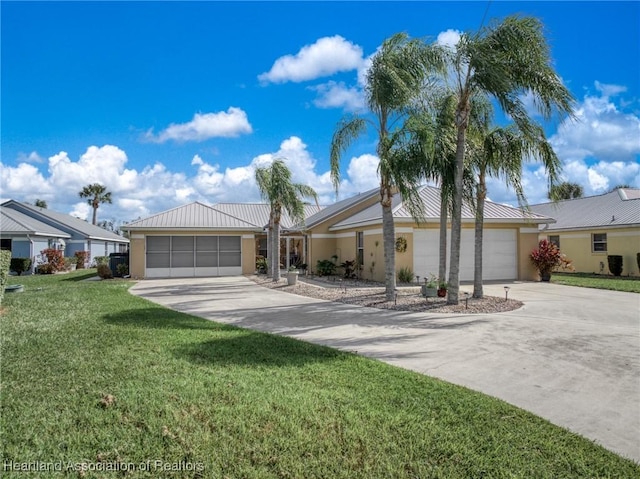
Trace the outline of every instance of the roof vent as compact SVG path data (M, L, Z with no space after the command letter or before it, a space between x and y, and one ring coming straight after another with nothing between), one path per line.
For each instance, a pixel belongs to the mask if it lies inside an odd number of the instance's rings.
M611 222L615 222L615 215L612 215L612 219Z

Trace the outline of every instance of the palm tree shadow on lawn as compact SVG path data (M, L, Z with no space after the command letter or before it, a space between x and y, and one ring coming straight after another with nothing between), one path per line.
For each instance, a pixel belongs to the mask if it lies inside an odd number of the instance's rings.
M199 365L226 366L230 365L245 366L281 367L286 366L303 366L310 363L343 359L352 354L327 347L312 344L291 338L239 328L234 326L216 323L186 314L163 308L141 308L104 316L105 323L124 327L174 330L201 330L192 336L198 341L189 341L188 337L177 333L173 349L170 344L167 349L177 357Z

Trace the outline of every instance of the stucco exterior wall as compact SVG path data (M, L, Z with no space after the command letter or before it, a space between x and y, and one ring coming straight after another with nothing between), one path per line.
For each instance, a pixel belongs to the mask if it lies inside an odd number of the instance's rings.
M559 236L561 252L571 259L576 272L586 273L609 274L607 255L623 255L623 275L640 276L637 263L636 256L640 251L640 228L598 229L589 229L591 230L547 232L539 235L539 239L547 239L551 236ZM607 233L607 252L594 252L592 246L592 235Z
M531 252L538 246L538 233L537 228L520 228L518 238L518 244L517 248L518 254L518 279L526 281L539 281L540 277L538 272L534 265L531 263L530 256Z
M242 235L241 240L242 262L242 274L251 274L255 273L256 269L255 235L247 233Z

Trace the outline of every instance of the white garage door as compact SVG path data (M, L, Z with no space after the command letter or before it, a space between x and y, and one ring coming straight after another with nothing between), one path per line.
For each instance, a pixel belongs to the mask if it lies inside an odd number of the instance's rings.
M204 235L200 236L146 236L146 255L145 277L149 278L158 277L229 276L242 274L241 236L215 236Z
M517 246L516 229L489 229L484 231L483 248L483 280L517 280ZM437 276L439 260L439 230L415 229L413 233L414 237L414 273L422 278L429 278L432 274ZM463 229L461 239L460 266L460 281L472 281L474 273L474 230ZM450 236L450 230L448 234L447 269L447 277L449 272Z

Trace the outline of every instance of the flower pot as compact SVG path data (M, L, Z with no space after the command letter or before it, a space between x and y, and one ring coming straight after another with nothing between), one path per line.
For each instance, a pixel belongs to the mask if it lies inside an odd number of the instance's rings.
M446 297L447 291L447 289L445 288L439 288L437 291L437 296L442 298Z
M541 281L548 282L550 281L551 276L551 272L543 272L539 275L541 276Z
M291 271L287 273L287 279L288 285L296 285L297 283L299 272L297 271Z
M425 286L427 285L422 285L421 288L421 294L425 297L427 298L432 297L436 297L438 293L438 289L436 288L432 288Z

